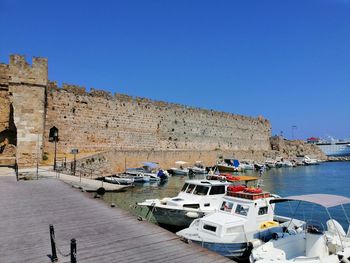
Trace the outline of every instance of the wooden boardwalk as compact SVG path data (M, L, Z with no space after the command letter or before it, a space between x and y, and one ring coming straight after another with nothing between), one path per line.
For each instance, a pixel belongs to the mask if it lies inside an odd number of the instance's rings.
M50 262L51 250L49 232L49 224L54 224L57 246L64 253L69 253L71 239L75 238L77 242L77 259L79 263L128 262L199 262L203 263L208 262L234 262L198 246L186 244L180 240L176 235L148 222L139 221L129 213L118 208L111 208L101 200L93 199L91 195L80 191L56 179L46 179L16 182L15 177L5 176L0 176L0 263L11 263L28 262L33 263ZM70 258L61 256L58 252L59 262L70 262Z

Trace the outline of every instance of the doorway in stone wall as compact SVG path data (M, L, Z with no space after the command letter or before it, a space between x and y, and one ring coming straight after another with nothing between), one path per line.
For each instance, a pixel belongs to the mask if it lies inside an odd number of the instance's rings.
M15 156L16 152L17 140L17 129L14 122L14 111L13 106L14 105L10 104L9 119L9 123L8 128L2 131L0 131L0 154L2 155L11 156Z

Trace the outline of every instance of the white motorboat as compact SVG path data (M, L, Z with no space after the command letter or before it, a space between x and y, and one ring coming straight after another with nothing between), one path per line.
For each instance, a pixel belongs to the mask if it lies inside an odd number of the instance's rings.
M226 193L227 187L235 182L243 182L247 183L250 181L256 181L257 177L245 176L241 176L237 179L230 182L223 177L213 176L213 178L218 178L221 180L210 180L206 179L202 180L186 180L179 194L175 197L171 198L155 199L146 200L143 202L137 204L142 207L147 207L152 214L158 224L168 226L179 228L184 228L189 226L191 222L195 219L219 210L221 199Z
M207 172L204 165L203 165L202 161L196 161L194 165L192 167L188 167L189 173L190 174L206 174Z
M241 163L240 161L239 167L243 170L241 171L253 170L255 169L254 164L251 162L243 161Z
M189 228L184 229L176 233L184 240L193 242L229 258L239 260L248 259L250 251L250 242L255 243L261 240L270 240L274 235L274 233L281 233L285 229L293 227L297 228L303 225L304 221L295 221L291 223L290 218L282 217L274 215L274 205L269 204L271 200L279 198L267 192L263 192L260 188L248 188L242 186L229 186L227 194L222 200L219 211L193 221Z
M152 182L164 180L168 179L169 175L167 172L160 169L158 163L152 162L142 162L143 167L139 168L132 168L126 169L125 174L132 176L134 178L135 182Z
M184 161L176 161L175 164L179 167L174 167L170 168L171 173L175 175L188 175L189 173L189 169L184 167L183 166L188 163Z
M222 198L220 211L211 214L199 219L194 220L189 228L184 229L176 233L185 241L191 241L231 259L240 260L248 259L251 247L250 243L255 243L261 240L269 240L277 233L283 232L284 229L301 227L305 222L295 220L292 224L290 218L283 217L274 215L274 208L270 201L279 197L263 191L259 188L247 188L244 186L230 186L227 195Z
M316 159L308 157L310 156L305 155L304 158L304 164L307 165L314 165L319 164L319 161Z
M113 175L115 176L110 176L104 177L104 180L107 182L117 184L126 185L130 185L134 183L134 179L133 177L123 176Z
M341 225L337 221L332 218L328 208L338 206L342 206L345 214L345 218L348 218L342 205L350 203L350 198L336 195L313 194L311 195L305 195L288 197L278 201L293 201L306 202L322 206L326 209L327 213L330 218L327 222L327 230L323 229L323 223L310 220L302 231L291 231L276 235L274 239L253 249L250 258L250 262L261 263L270 263L274 262L281 263L290 263L294 262L305 263L327 263L350 262L350 234L349 221L347 226L348 228L347 234Z
M270 158L268 158L267 160L266 158L265 165L269 168L275 168L276 166L276 160L274 160Z

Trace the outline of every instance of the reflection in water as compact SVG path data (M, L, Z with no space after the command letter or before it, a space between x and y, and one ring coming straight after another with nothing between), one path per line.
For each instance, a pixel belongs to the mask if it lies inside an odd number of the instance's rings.
M264 181L264 190L283 196L318 193L343 195L350 197L349 187L350 183L350 162L334 162L332 163L324 163L319 165L290 168L276 168L268 170L263 174L262 178ZM135 203L150 199L172 197L177 195L188 176L172 176L165 184L161 185L156 183L146 184L136 184L134 188L122 193L106 193L103 198L107 203L114 203L119 207L127 210L136 215L146 217L147 211L141 211L135 207ZM310 204L303 204L298 209L296 217L300 219L318 220L324 223L327 218L326 210L321 207ZM292 216L298 202L287 202L289 203L276 205L277 214ZM340 223L344 225L347 219L344 216L341 207L331 208L330 211ZM350 206L346 204L345 209L350 217ZM205 177L202 175L193 177L196 179L201 179ZM252 171L248 174L258 176L258 173Z

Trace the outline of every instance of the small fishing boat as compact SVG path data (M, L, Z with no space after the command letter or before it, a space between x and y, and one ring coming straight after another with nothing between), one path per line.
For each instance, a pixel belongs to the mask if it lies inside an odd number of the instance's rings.
M305 222L296 220L292 223L290 218L278 216L274 214L274 205L269 204L271 200L280 198L265 191L258 187L248 187L244 185L228 186L227 195L222 198L220 208L221 210L193 221L189 227L176 233L185 241L191 241L229 258L237 260L248 260L251 246L251 241L255 243L262 239L267 241L273 237L274 233L279 233L288 228L301 227Z
M240 165L239 161L233 158L226 158L219 160L216 165L218 170L221 172L238 172L242 171L242 168L240 166Z
M188 175L189 173L189 169L184 167L185 163L186 164L188 163L184 161L176 161L175 164L179 167L174 167L170 168L171 173L175 175Z
M270 158L268 158L267 160L266 158L265 165L269 168L275 168L276 166L276 160L274 160Z
M203 161L196 161L194 165L192 167L188 167L189 173L190 174L206 174L207 172L205 167L202 162Z
M304 195L287 197L279 200L277 202L291 201L295 201L299 202L297 208L301 202L305 202L315 204L321 206L326 209L329 219L326 223L327 229L323 229L323 224L314 220L308 222L305 228L298 231L286 231L275 235L273 239L265 243L254 248L250 256L250 262L255 263L290 263L294 262L305 263L337 263L342 262L346 263L350 262L350 231L349 222L347 223L348 231L346 233L341 225L336 220L332 219L331 215L328 209L332 207L342 206L345 214L345 218L348 218L343 205L350 203L350 198L342 196L319 194L313 194L309 195Z
M242 170L243 171L254 170L254 164L251 162L245 161L241 161L243 162L240 162L239 166Z
M305 155L304 157L304 161L303 159L305 165L315 165L319 164L319 161L316 159L308 157L310 156Z
M130 185L134 183L134 178L132 177L125 176L119 175L116 175L112 176L108 176L104 177L104 180L109 183L124 185Z
M126 169L125 174L126 174L133 177L135 182L155 182L168 179L169 175L166 171L164 171L159 168L159 164L155 162L142 162L143 167L137 168L132 168Z

